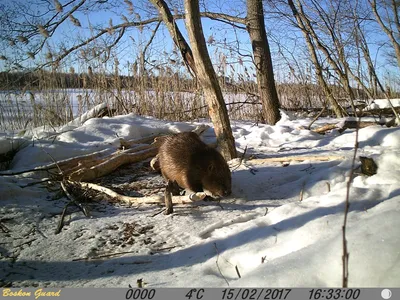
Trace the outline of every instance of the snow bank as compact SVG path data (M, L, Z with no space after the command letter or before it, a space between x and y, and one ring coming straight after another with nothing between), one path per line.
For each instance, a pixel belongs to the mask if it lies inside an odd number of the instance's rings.
M239 165L232 160L233 194L218 205L212 202L177 206L172 216L161 215L157 206L128 207L121 204L93 203L91 207L93 218L84 218L80 212L72 212L60 235L54 234L62 209L68 201L64 198L54 200L46 189L38 185L23 187L34 180L31 174L0 177L0 212L5 218L3 223L10 231L2 236L0 267L0 278L17 286L126 287L142 277L149 287L182 287L199 286L208 287L237 286L267 287L340 286L342 278L342 231L344 204L355 142L355 131L347 130L342 134L335 132L323 136L303 129L311 120L307 119L296 120L285 115L278 124L273 126L233 121L232 125L238 149L260 158L300 156L338 156L344 159L329 161L309 160L284 163L255 164L250 160ZM358 155L373 157L378 165L378 173L368 178L358 173L351 186L347 239L350 256L349 267L349 285L360 287L399 287L400 223L400 129L371 126L360 130ZM13 170L29 168L51 162L47 152L57 160L100 150L119 143L119 138L134 139L160 133L192 130L197 124L161 121L156 119L127 115L110 118L93 119L55 136L54 140L39 139L19 152L12 163ZM135 174L121 178L115 173L115 182L123 186L135 180ZM211 128L206 134L206 140L215 138ZM331 119L319 119L320 124L338 121ZM238 279L236 266L243 278Z

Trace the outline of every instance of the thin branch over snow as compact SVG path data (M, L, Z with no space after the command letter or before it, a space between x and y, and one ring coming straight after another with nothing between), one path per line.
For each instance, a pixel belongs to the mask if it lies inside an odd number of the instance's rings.
M350 204L350 190L353 179L355 164L357 152L359 145L358 141L359 131L359 127L356 125L355 144L354 153L348 181L347 184L346 195L344 215L344 219L342 229L342 241L343 245L342 266L342 287L348 287L349 269L349 256L346 237L346 229ZM360 122L356 122L357 125Z

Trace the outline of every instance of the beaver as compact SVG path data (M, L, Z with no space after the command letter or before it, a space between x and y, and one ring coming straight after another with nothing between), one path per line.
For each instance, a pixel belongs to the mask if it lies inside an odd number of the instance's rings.
M193 192L199 192L208 191L214 196L223 197L231 194L231 173L228 164L220 153L215 149L202 142L197 134L193 132L185 132L168 136L163 142L158 151L159 167L164 178L168 180L170 187L172 182L176 182L180 187Z

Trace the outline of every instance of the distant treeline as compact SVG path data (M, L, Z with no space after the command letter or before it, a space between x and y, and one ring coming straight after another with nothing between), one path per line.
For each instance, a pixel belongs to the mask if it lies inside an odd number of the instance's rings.
M177 92L193 92L198 91L198 82L192 78L182 77L177 74L172 74L161 76L149 75L133 76L93 73L70 73L52 72L41 70L33 72L0 72L0 90L38 90L61 89L86 89L109 90L121 90L125 89L137 91L141 91L152 90L160 93ZM277 89L282 106L295 108L304 107L319 107L321 103L325 103L325 96L322 90L318 85L311 83L277 83ZM233 82L230 78L224 77L219 77L220 83L224 92L248 94L254 100L248 100L254 103L258 102L257 97L257 89L255 81L243 81ZM337 100L345 105L348 99L346 92L338 85L331 85L331 89L334 96ZM361 89L353 88L354 93L358 99L368 99L367 94ZM400 95L390 95L393 97ZM377 95L383 97L385 95Z
M80 73L67 73L40 71L34 72L0 72L0 90L18 90L29 89L36 90L62 88L89 88L87 89L98 88L110 89L117 88L137 88L139 83L143 87L150 89L158 86L160 81L166 81L167 79L162 77L149 75L138 77L119 75L96 74ZM174 80L175 82L179 82L179 88L183 90L191 90L194 83L192 79L179 77L178 75L174 75L168 78L169 81Z

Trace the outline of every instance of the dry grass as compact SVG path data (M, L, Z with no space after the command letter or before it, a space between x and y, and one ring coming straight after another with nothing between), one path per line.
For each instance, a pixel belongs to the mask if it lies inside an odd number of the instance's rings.
M196 80L187 77L178 62L173 62L167 68L164 64L149 71L140 71L136 64L132 64L127 74L123 76L119 75L120 70L119 63L115 60L113 66L97 64L95 73L90 66L78 74L73 68L68 68L68 72L61 73L60 68L52 71L38 71L32 74L0 73L0 131L12 131L43 126L56 127L65 124L100 103L107 103L115 115L132 113L138 115L153 116L160 119L175 121L189 121L209 118L206 103ZM254 81L244 80L242 75L233 73L220 80L228 110L231 119L261 122L261 107ZM291 82L277 85L278 92L282 107L292 109L303 108L320 108L327 105L321 89L313 84ZM344 99L342 105L346 107L346 95L339 89L333 90L337 99Z

